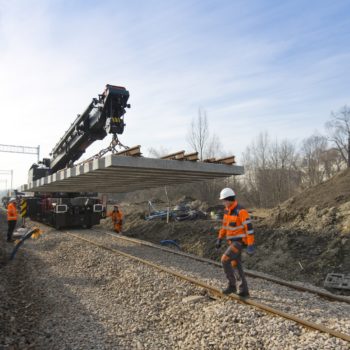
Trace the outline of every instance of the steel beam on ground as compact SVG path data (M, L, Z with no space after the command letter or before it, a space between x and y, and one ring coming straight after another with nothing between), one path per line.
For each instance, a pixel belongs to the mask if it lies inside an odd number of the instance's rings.
M216 164L199 162L189 162L139 157L135 157L116 155L110 155L103 158L94 160L88 163L71 168L65 169L44 178L37 180L22 187L21 191L40 192L109 192L119 193L164 186L194 182L226 177L243 174L243 167L235 165Z

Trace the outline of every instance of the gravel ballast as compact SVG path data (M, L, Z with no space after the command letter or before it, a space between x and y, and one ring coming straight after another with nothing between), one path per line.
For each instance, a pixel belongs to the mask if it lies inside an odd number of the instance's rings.
M5 317L1 322L1 346L5 349L27 348L40 349L339 349L348 349L349 344L339 339L301 327L293 322L269 315L258 309L229 300L214 300L202 289L155 269L104 250L57 231L52 231L35 240L26 241L13 262L6 261L13 246L2 242L2 257L0 290L2 299L1 310ZM349 304L336 302L330 303L310 294L297 292L281 286L277 291L275 285L256 279L249 279L252 296L281 309L288 308L294 314L349 334ZM180 272L189 274L217 287L225 284L222 270L209 265L145 247L137 246L87 230L74 233L117 248L166 265Z

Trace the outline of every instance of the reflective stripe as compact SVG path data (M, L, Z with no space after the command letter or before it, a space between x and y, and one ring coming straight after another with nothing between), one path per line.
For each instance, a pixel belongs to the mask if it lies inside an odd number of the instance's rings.
M230 231L235 231L241 229L242 229L245 227L242 225L235 227L226 226L222 226L222 229Z
M251 223L251 219L248 219L244 221L243 224L243 225L246 224Z
M226 234L226 239L241 238L243 238L247 236L244 234L238 234L240 235L228 236Z
M246 232L249 234L253 234L254 232L254 230L250 230Z

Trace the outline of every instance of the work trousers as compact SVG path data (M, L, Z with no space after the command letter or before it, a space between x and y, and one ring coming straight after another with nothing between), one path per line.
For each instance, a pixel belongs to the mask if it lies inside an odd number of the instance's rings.
M116 233L121 233L122 229L122 224L118 223L114 223L114 229Z
M16 222L18 221L15 220L8 220L8 227L7 236L7 240L11 240L12 238L13 233L16 226Z
M221 258L221 262L225 273L230 285L234 289L236 289L238 293L249 293L248 288L247 282L245 276L242 266L241 256L242 248L242 244L236 241L236 242L229 241L229 246Z

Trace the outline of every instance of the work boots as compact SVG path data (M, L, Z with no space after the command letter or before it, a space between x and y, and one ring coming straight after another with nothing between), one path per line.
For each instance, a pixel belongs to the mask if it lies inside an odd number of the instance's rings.
M223 294L227 295L232 293L236 293L236 287L230 284L228 284L227 288L223 289L222 292Z

